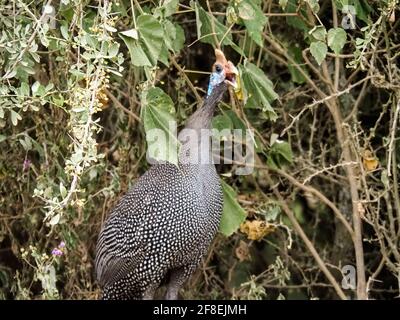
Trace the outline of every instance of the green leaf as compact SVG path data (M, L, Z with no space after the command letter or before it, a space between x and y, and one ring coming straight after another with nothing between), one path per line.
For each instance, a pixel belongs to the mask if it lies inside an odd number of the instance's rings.
M272 222L276 221L278 216L281 212L279 205L275 204L269 206L267 211L265 214L265 219L270 222Z
M285 10L288 2L288 0L279 0L279 4L283 10Z
M67 190L61 181L59 185L60 194L62 198L65 198L67 194Z
M129 50L131 58L131 63L136 66L152 66L152 64L148 57L142 48L139 43L134 40L127 40L130 38L124 37L122 35L122 38L126 44Z
M108 31L109 32L114 33L112 32L116 32L119 31L115 28L107 24L104 24L104 29Z
M21 144L25 151L30 151L32 148L32 144L31 139L27 136L25 136L24 139L19 139L20 144Z
M296 199L296 200L292 202L290 206L292 209L296 219L300 224L304 224L306 221L304 213L304 206L299 199ZM292 226L291 222L289 225L290 226Z
M76 113L85 112L83 111L88 111L87 107L83 105L82 107L82 105L78 105L78 106L72 108L72 111Z
M174 24L168 20L165 20L163 24L164 32L164 36L165 44L167 48L175 53L179 52L183 47L185 39L184 31L183 30L181 26L177 24Z
M293 159L293 156L291 148L288 142L277 142L277 143L273 145L277 147L274 148L276 152L280 154L287 162L292 163Z
M333 28L328 31L328 38L327 36L328 46L337 54L339 54L343 48L346 42L347 36L347 35L344 29L340 28Z
M3 77L3 79L8 79L12 78L17 74L16 70L11 70L13 71L8 70Z
M11 109L10 111L11 117L11 121L14 126L16 126L18 122L18 120L22 120L22 118L18 113Z
M223 211L220 225L219 229L221 233L228 237L236 231L237 231L241 224L245 219L247 215L244 209L240 205L236 199L237 197L235 190L227 184L221 179L221 184L223 192L224 200Z
M156 65L164 43L164 33L161 24L152 15L146 14L140 15L137 20L137 30L133 29L119 33L120 37L123 39L129 50L131 57L131 63L136 66L154 66ZM136 34L137 32L138 39L136 39Z
M174 52L178 52L183 48L185 41L185 34L183 29L179 24L175 24L176 33L175 38L175 40L172 47L174 51Z
M120 32L121 35L138 40L139 38L138 31L135 29L131 29L124 31Z
M355 9L355 15L357 19L359 19L368 24L369 22L369 16L368 18L369 13L373 12L374 11L372 7L370 6L366 0L335 0L338 10L343 10L344 6L347 6ZM346 14L348 12L346 11L342 13Z
M212 128L217 129L215 130L221 131L225 129L232 129L233 124L229 116L225 115L218 115L214 117L212 121Z
M164 0L162 6L162 7L164 10L164 17L168 17L175 13L177 11L179 0Z
M320 7L318 1L320 0L308 0L307 2L314 14L317 14L320 9Z
M167 48L164 44L159 57L158 60L162 63L167 67L169 67L169 53Z
M148 150L150 151L152 159L160 161L167 161L173 164L177 165L178 161L178 146L179 144L176 137L175 127L171 127L172 125L176 126L175 115L175 109L171 99L161 88L154 87L143 93L142 100L143 105L141 115L143 121L146 134L146 139L149 145Z
M254 40L259 46L263 46L262 36L262 32L267 21L267 19L264 15L263 11L262 11L259 2L258 4L253 0L242 0L238 5L239 16L242 20L248 31L250 38Z
M163 32L162 27L156 19L150 15L140 15L137 21L137 24L139 32L139 40L141 43L143 48L152 64L155 65L157 61L158 56L161 50L163 42Z
M284 141L276 140L271 147L268 154L267 165L273 168L280 168L285 165L290 164L293 162L293 155L290 144Z
M52 100L54 104L60 107L62 107L64 103L64 99L62 95L52 95Z
M310 51L312 55L315 59L317 61L318 65L321 65L325 58L327 53L327 47L325 43L321 41L315 41L317 42L312 42L310 46Z
M23 96L29 96L30 94L30 88L28 84L29 83L23 82L21 84L20 90L20 94Z
M49 92L50 91L54 88L54 84L50 82L46 85L45 90L45 92Z
M241 65L239 68L241 72L241 77L247 98L245 106L247 108L255 108L260 109L265 112L270 120L275 121L277 117L276 113L271 106L271 103L278 98L278 94L274 91L272 82L269 80L262 70L252 63L246 62L243 67Z
M225 115L229 117L233 127L233 129L237 129L246 130L247 128L244 122L239 118L235 112L231 110L228 110L224 112L224 116Z
M116 57L119 51L119 44L117 43L113 43L108 49L108 56L111 58Z
M310 33L315 40L324 41L327 34L325 27L321 26L317 26L308 32Z
M297 16L290 16L286 17L287 24L293 27L301 30L306 32L310 29L304 21L308 21L307 16L307 12L304 8L304 6L301 6L299 11L299 6L297 0L288 0L286 6L286 10L285 8L286 13L295 13L302 16L302 18L301 18Z
M212 27L213 22L215 26L215 31L218 41L220 41L227 31L227 28L216 19L207 12L196 2L195 5L196 20L197 26L197 38L202 40L200 41L206 43L213 45L215 45ZM222 45L230 45L232 41L232 37L230 33L228 33L223 40Z
M50 219L49 224L53 226L59 223L61 216L60 214L57 214L55 215Z
M37 80L32 86L31 88L32 90L32 95L37 96L43 96L46 92L45 87L41 85Z
M35 81L35 82L32 86L32 93L35 94L36 94L36 93L39 89L40 84L39 81Z
M297 46L289 46L288 51L289 55L293 58L294 62L306 73L304 74L308 74L307 69L302 65L303 63L302 50ZM296 83L300 84L304 83L306 79L305 78L302 73L301 74L298 68L289 63L288 65L288 69L291 75L292 81Z
M232 36L230 32L227 32L229 29L220 22L213 16L212 16L207 12L199 5L195 1L195 7L197 30L197 36L201 42L210 44L215 45L213 33L212 23L214 23L216 36L220 43L223 37L222 45L228 45L232 47L237 52L242 55L243 53L242 49L235 44L232 40Z
M68 27L67 22L66 24L65 22L61 24L60 29L61 34L65 40L69 40L70 35L69 37Z

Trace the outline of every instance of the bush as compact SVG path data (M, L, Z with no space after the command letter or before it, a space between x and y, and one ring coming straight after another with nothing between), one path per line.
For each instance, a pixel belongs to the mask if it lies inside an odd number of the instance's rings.
M213 59L213 47L220 47L240 70L242 89L229 103L221 103L213 125L220 128L253 129L256 148L255 169L251 176L232 175L236 165L218 165L224 181L225 201L224 222L201 268L186 285L182 292L183 298L272 299L392 298L399 295L400 233L399 163L400 149L397 134L400 110L399 39L399 22L396 18L397 1L338 0L220 1L105 1L63 0L59 1L3 1L0 5L0 129L0 178L0 297L8 299L90 299L100 297L94 275L93 260L97 236L107 214L118 200L147 168L145 131L161 120L164 111L182 124L204 95ZM163 103L146 99L155 90L164 97ZM356 275L357 289L348 289ZM154 112L141 112L146 108L154 108Z

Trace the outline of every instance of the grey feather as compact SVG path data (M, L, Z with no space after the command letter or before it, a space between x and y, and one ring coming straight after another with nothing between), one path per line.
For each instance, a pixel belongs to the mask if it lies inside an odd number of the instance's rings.
M176 288L196 269L207 250L218 229L222 212L223 198L218 175L213 164L184 164L180 162L178 166L167 163L154 165L142 176L137 181L130 191L124 196L110 214L100 233L97 245L95 265L98 281L103 289L103 299L141 299L151 295L168 273L176 271L169 290L169 296L176 299ZM189 118L186 128L199 129L210 127L215 107L227 89L224 83L215 88L212 93L205 101L202 107ZM199 148L198 144L188 140L183 148ZM199 152L209 152L209 150L199 150Z

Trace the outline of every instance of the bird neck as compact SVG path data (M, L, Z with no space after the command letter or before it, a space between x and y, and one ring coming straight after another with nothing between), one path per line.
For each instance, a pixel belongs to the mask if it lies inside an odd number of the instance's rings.
M210 129L212 120L216 106L221 99L227 88L227 86L224 82L215 87L209 96L205 100L201 108L200 108L193 114L189 118L186 124L185 128L196 129Z
M226 83L221 83L213 89L212 93L205 100L202 107L195 112L188 120L184 129L179 134L178 138L181 143L181 147L179 155L179 162L182 164L199 164L212 165L213 162L211 158L211 147L210 143L211 137L210 129L213 116L217 103L221 100L223 95L227 88Z

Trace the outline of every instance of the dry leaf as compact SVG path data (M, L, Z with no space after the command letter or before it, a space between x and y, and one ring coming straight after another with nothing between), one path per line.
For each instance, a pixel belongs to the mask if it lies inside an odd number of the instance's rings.
M365 150L362 156L363 164L365 170L367 171L371 171L375 170L378 166L379 163L378 160L373 154L370 150Z
M238 247L235 249L236 257L240 260L238 261L242 262L246 260L250 260L249 250L249 246L248 245L245 241L241 240Z
M99 107L103 110L109 107L109 99L106 93L105 88L102 88L97 92L96 97L97 98L99 103Z
M389 20L390 23L394 23L396 19L395 14L395 10L393 9L390 15Z
M253 221L246 220L245 222L241 224L240 229L241 232L246 234L249 240L260 240L265 236L275 230L275 226L272 225L264 221L260 220L251 220Z

